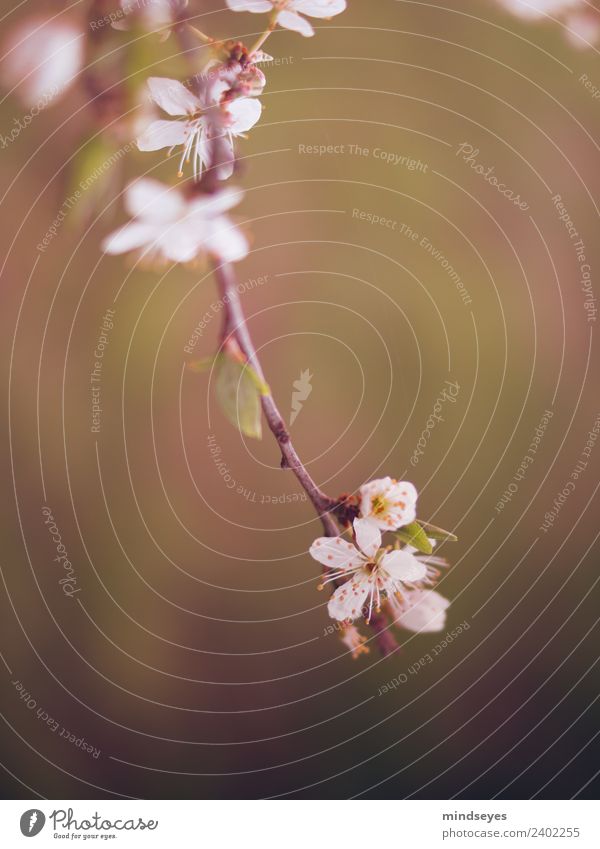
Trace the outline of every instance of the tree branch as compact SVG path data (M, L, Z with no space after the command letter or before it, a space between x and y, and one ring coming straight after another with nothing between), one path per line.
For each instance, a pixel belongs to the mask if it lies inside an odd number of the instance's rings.
M293 445L284 420L271 394L261 396L261 404L266 421L278 444L284 461L284 466L292 470L310 499L322 522L326 536L338 536L339 529L330 512L336 501L328 497L317 485L301 461ZM232 266L226 264L215 267L215 273L225 310L224 328L226 337L234 338L249 364L260 378L266 382L262 368L248 330L237 289L237 283Z

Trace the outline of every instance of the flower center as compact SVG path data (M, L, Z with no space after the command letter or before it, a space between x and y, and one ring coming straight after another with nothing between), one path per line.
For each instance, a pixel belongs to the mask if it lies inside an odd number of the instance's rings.
M386 512L387 508L387 501L381 495L377 495L371 499L371 507L373 515L380 515Z

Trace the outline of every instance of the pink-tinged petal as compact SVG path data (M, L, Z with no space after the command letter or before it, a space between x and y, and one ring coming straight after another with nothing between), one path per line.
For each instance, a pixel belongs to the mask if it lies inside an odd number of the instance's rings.
M335 590L328 603L328 612L331 617L339 621L352 620L359 618L368 595L370 586L368 574L362 569L357 575L351 578Z
M158 120L151 123L142 133L137 140L137 144L140 151L153 151L165 148L170 148L184 143L186 137L189 130L184 121L174 120Z
M406 595L402 610L398 616L395 624L410 631L424 633L441 631L446 625L446 610L451 602L435 591L429 591L415 591Z
M148 178L143 178L129 184L125 193L125 208L132 217L138 217L151 222L166 222L173 221L185 211L185 202L178 189L173 189L155 180Z
M85 35L75 21L69 19L59 20L48 20L43 17L34 16L26 19L12 29L3 44L2 76L5 83L16 86L19 97L28 105L36 105L41 101L45 106L59 96L71 85L83 65L85 42Z
M154 239L156 234L156 228L150 224L141 222L133 221L125 225L106 237L102 243L101 248L104 253L113 254L122 254L151 243Z
M346 8L346 0L293 0L291 7L297 12L319 18L328 18L343 12Z
M273 7L271 0L227 0L227 6L233 11L239 12L243 11L248 12L263 13L272 11Z
M330 568L345 570L360 568L364 563L364 559L354 545L338 537L333 538L327 537L321 537L314 541L309 550L309 552L313 558L322 564Z
M422 579L426 576L427 568L411 554L405 550L395 550L384 555L380 562L380 567L386 571L393 581L397 581L413 583Z
M215 221L209 223L207 236L204 242L206 250L222 262L236 262L248 255L248 242L239 229L223 215Z
M185 116L197 112L200 107L200 100L178 80L159 77L150 77L147 82L152 99L159 107L172 116Z
M196 228L194 231L184 224L178 223L170 227L161 235L160 242L160 248L165 257L173 262L182 263L188 262L194 259L200 252L202 248L202 241Z
M310 23L304 18L292 11L286 10L284 9L278 13L277 19L277 23L281 26L290 30L297 32L306 37L314 35L314 30Z
M228 104L227 111L230 117L230 122L228 128L234 135L246 132L254 126L260 117L262 109L262 105L257 99L253 98L242 97Z
M353 523L353 526L358 546L370 560L373 558L381 546L381 532L375 523L367 519L356 518Z
M243 190L232 187L227 187L215 193L193 201L190 204L190 210L191 214L198 213L207 218L213 218L227 211L240 203L244 195Z

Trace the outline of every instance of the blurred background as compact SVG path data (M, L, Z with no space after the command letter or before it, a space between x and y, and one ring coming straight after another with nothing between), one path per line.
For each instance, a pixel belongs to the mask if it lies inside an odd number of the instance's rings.
M414 481L420 493L419 516L458 534L459 542L442 546L452 563L440 589L451 600L446 629L458 635L397 633L403 649L383 660L375 648L353 661L331 626L308 547L321 528L267 430L260 441L240 437L216 405L210 374L193 374L185 365L215 352L223 313L209 267L144 270L100 253L100 240L124 219L121 191L128 180L144 174L175 183L176 162L134 149L135 129L149 110L141 90L149 74L185 78L190 64L173 36L165 41L134 20L128 30L89 29L89 4L54 5L54 11L77 19L91 39L86 68L66 94L25 123L30 110L9 84L2 89L2 362L7 415L2 417L4 502L0 631L2 635L2 781L5 797L92 798L414 797L421 798L593 798L598 791L597 669L599 401L594 276L600 260L597 227L600 55L569 44L559 21L520 21L492 2L428 3L349 0L347 12L316 24L314 39L279 29L269 38L262 120L239 146L237 183L246 193L234 216L251 239L251 254L237 266L244 309L273 394L289 421L294 383L308 369L312 390L290 429L294 443L321 487L333 497L384 474ZM196 26L216 37L257 38L264 17L228 12L221 3L189 1ZM51 5L28 2L2 20L7 37L20 20ZM97 381L92 381L99 343L103 354ZM102 141L94 140L103 121L112 127Z

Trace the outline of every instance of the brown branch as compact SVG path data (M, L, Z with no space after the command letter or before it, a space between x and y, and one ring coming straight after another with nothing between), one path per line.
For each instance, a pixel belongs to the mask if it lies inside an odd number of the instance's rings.
M272 396L270 394L261 396L261 404L266 421L280 448L285 468L290 468L309 497L323 524L326 536L338 536L339 529L330 512L335 500L328 497L317 485L301 461L292 443L284 420ZM215 273L225 310L225 320L224 325L226 337L234 338L249 364L260 378L266 382L262 368L248 330L237 289L237 283L232 266L225 264L215 267Z

